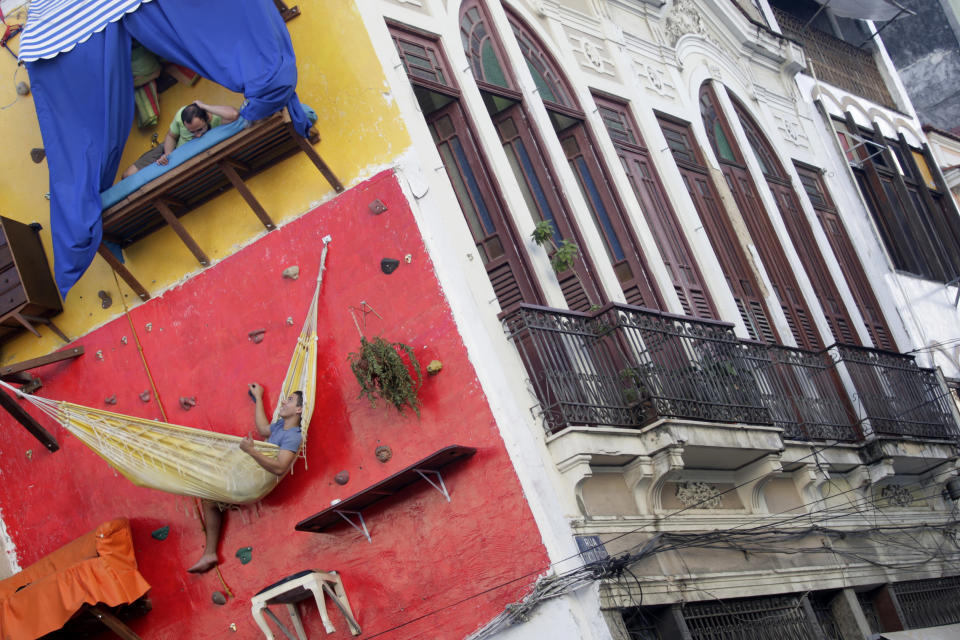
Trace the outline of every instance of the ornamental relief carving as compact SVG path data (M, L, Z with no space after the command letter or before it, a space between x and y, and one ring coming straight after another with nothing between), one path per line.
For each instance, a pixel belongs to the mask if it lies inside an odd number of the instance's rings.
M800 123L787 116L780 116L775 114L774 118L777 123L777 128L780 133L783 140L792 145L801 148L809 148L809 140L804 131Z
M716 487L705 482L688 482L686 483L678 484L676 496L679 501L686 507L697 509L714 509L722 507L722 497Z
M699 11L691 0L676 0L672 9L666 20L665 34L670 45L674 46L683 35L689 34L706 35L707 31Z
M886 485L881 491L881 498L886 499L890 504L901 507L908 507L913 503L914 499L913 495L910 490L900 485Z
M676 94L674 85L670 81L668 74L662 69L646 63L638 62L635 65L636 76L640 85L648 91L664 97L673 98Z
M615 75L614 71L615 67L613 59L605 54L604 48L585 37L567 34L573 49L582 66L589 70L610 75Z

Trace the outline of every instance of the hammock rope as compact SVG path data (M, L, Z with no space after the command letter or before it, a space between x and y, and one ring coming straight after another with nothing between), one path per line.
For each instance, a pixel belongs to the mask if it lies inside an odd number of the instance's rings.
M1 380L0 385L35 406L43 413L60 424L134 484L167 492L233 504L247 504L260 499L276 486L280 478L264 469L238 447L242 437L116 413L25 393ZM278 397L274 420L278 417L280 401L295 391L304 393L300 458L305 456L305 447L316 394L317 326L317 310L330 237L325 236L315 290ZM268 457L277 457L278 446L255 440L254 447Z

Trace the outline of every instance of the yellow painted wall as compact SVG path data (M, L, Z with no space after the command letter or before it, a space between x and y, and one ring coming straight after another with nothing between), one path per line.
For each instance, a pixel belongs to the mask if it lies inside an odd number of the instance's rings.
M297 56L299 75L298 96L317 111L321 142L315 147L347 188L377 167L389 164L411 144L389 95L386 81L354 2L299 2L303 14L287 23ZM0 114L0 215L26 222L38 221L45 226L41 234L48 257L52 259L49 228L48 177L46 161L34 165L29 156L30 149L43 146L31 95L17 99L14 82L30 82L27 74L6 51L0 51ZM278 225L300 215L335 193L302 152L247 182L252 191ZM265 233L264 227L233 189L180 219L214 263ZM62 314L53 320L72 339L124 312L117 282L108 266L99 257L69 294ZM202 268L170 228L164 228L125 250L128 267L153 296ZM203 78L193 87L176 86L161 94L160 126L140 132L134 124L121 164L121 171L150 146L150 134L157 132L161 141L175 109L198 98L208 103L240 105L241 97ZM0 346L0 364L42 355L60 347L63 342L41 327L41 340L27 333ZM127 306L136 306L140 301L121 281L119 287ZM102 310L98 293L101 289L110 292L115 304ZM7 16L8 23L23 22L25 15L17 12ZM20 39L14 38L10 43L15 52Z

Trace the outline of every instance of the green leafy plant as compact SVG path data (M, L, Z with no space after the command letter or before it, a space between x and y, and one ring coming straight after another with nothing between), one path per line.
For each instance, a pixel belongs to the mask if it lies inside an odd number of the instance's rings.
M348 360L352 370L360 386L360 397L367 397L374 407L378 397L393 405L400 413L407 406L413 409L419 417L421 404L417 393L423 382L423 377L420 365L411 346L398 342L389 342L378 336L369 341L361 335L360 351L348 353ZM415 378L411 373L412 368Z
M531 237L538 246L545 246L548 250L553 249L550 258L552 267L556 273L561 273L571 268L579 254L579 247L573 242L567 239L562 239L558 245L554 240L554 229L552 223L548 220L543 220L537 223Z

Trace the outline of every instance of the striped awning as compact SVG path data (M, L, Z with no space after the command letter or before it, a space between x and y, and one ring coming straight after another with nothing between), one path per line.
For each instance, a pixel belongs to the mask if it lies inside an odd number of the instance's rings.
M27 21L20 39L19 58L25 62L51 58L59 54L73 49L76 45L85 41L93 34L104 29L109 23L118 21L122 16L135 10L143 3L150 0L32 0L29 7Z

